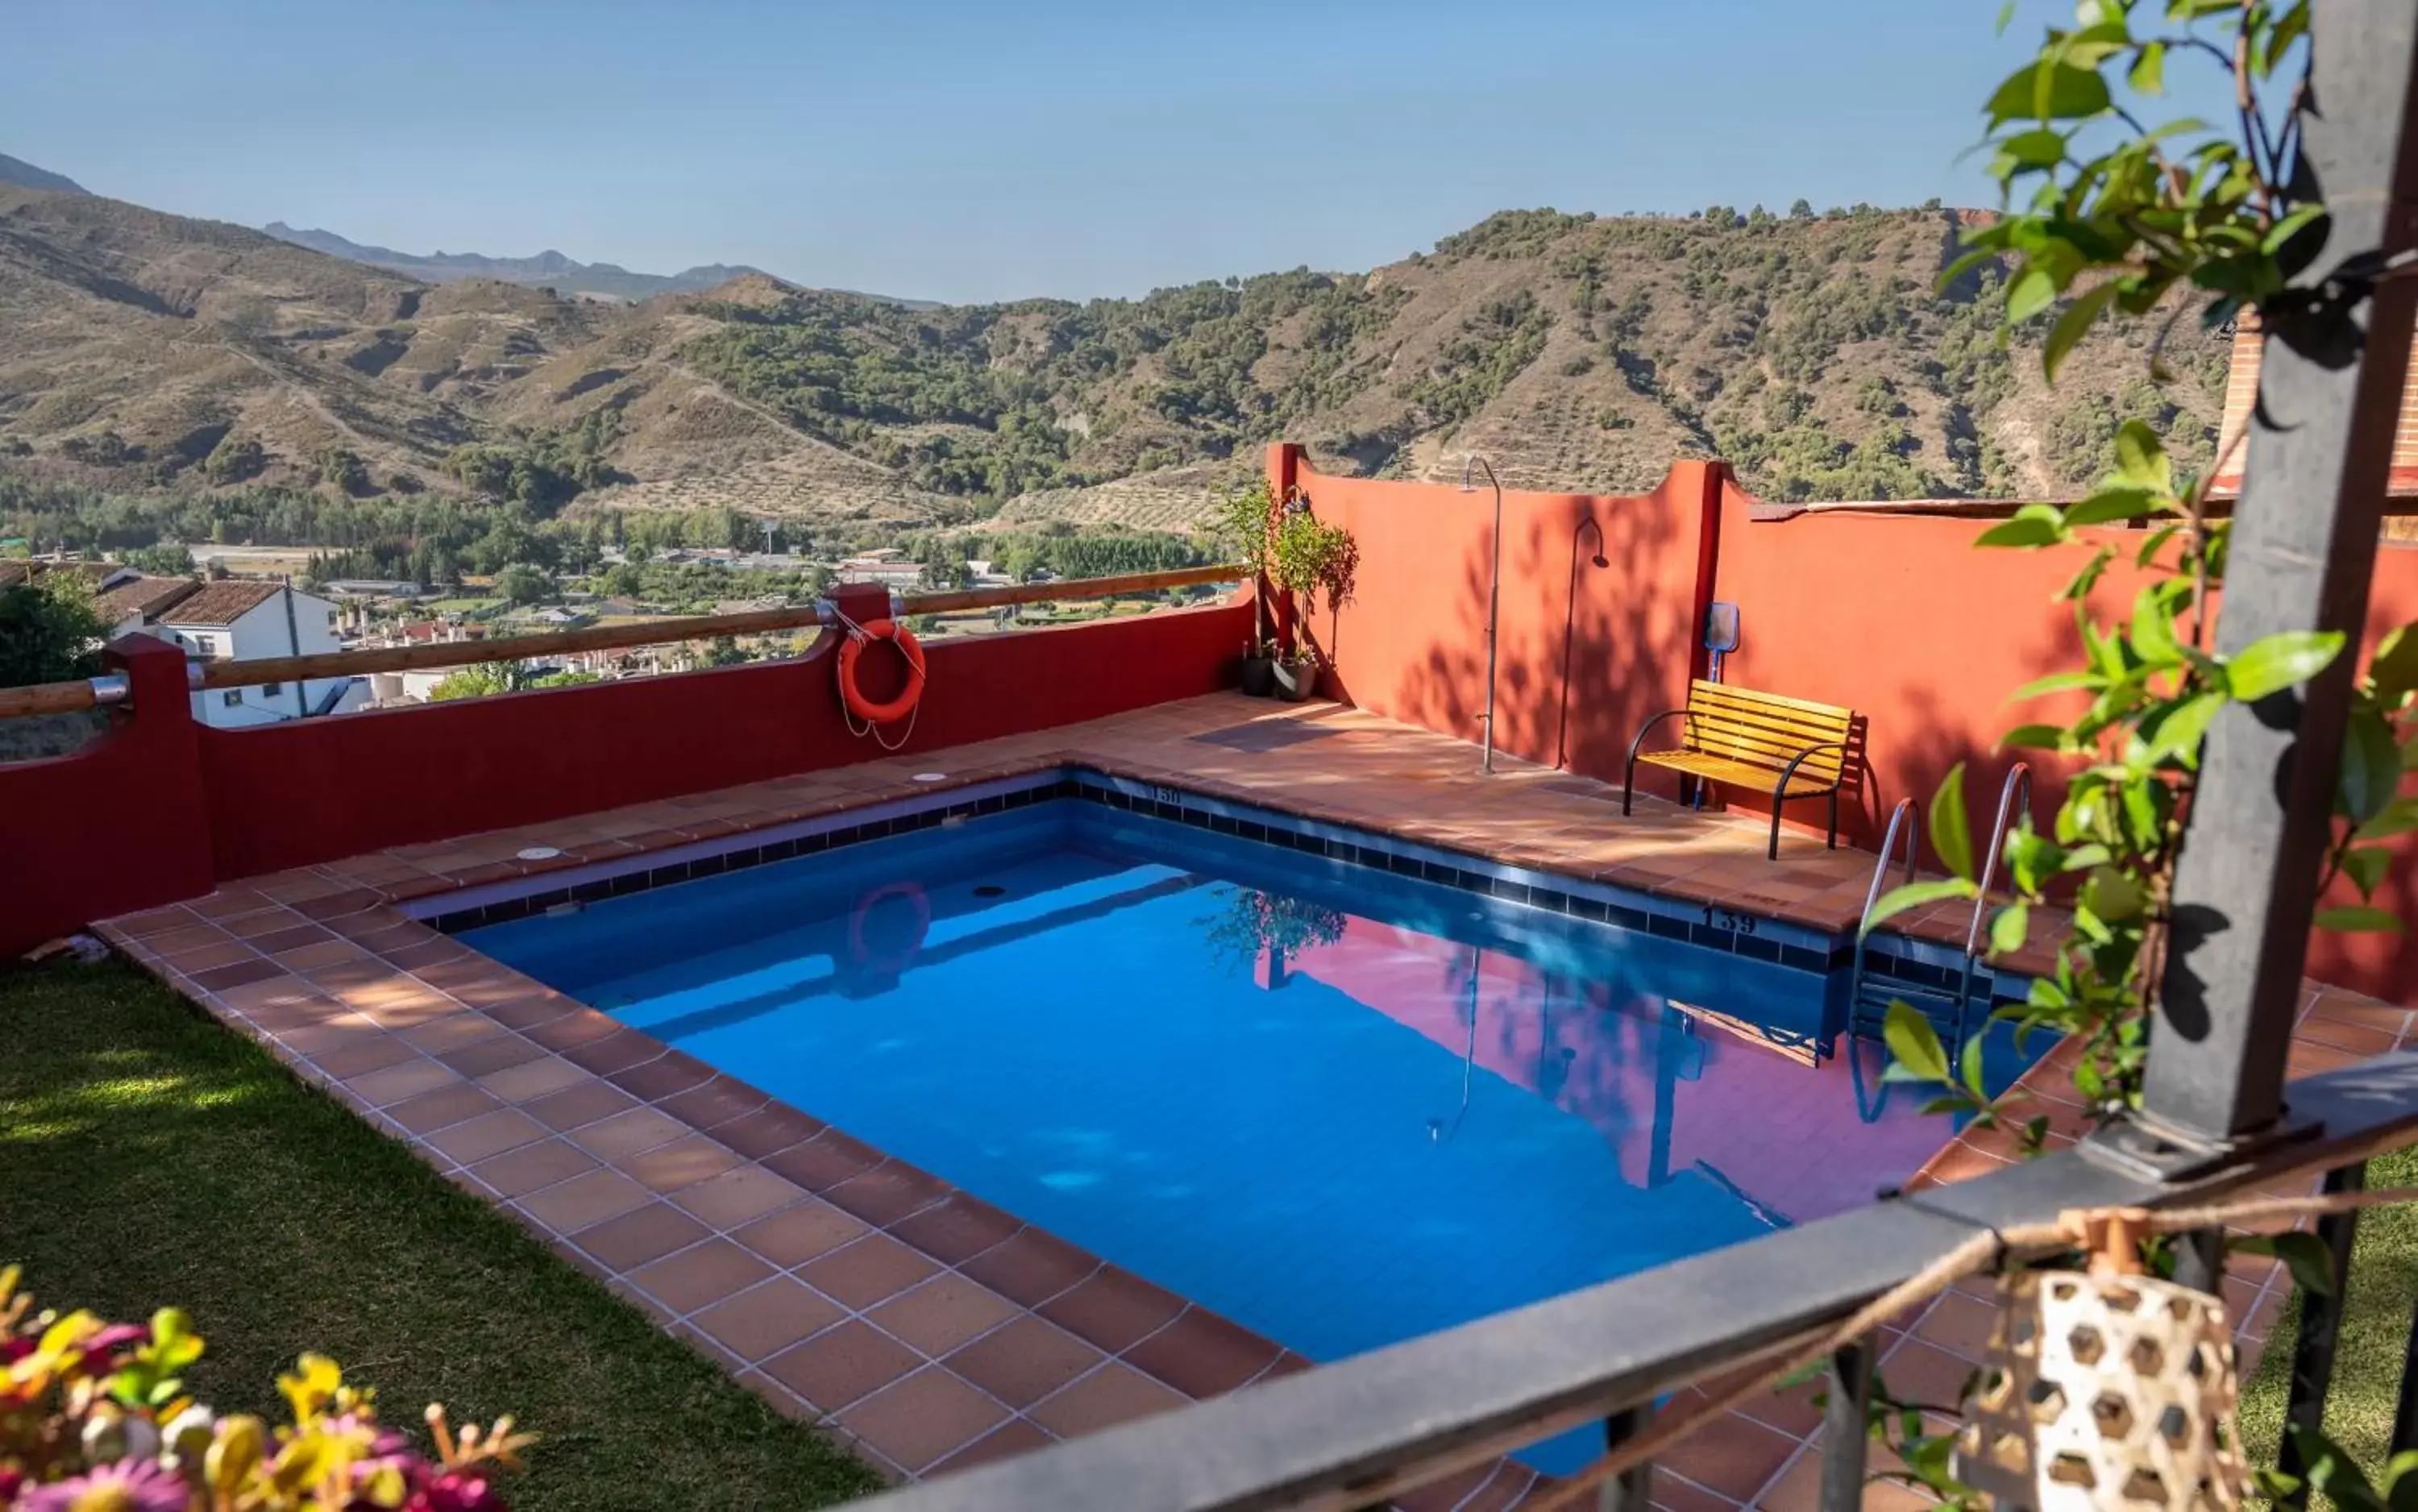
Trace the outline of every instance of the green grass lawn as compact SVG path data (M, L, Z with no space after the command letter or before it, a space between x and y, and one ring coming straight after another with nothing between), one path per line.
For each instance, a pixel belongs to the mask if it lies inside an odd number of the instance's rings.
M2388 1207L2365 1211L2358 1218L2349 1294L2324 1428L2368 1473L2380 1473L2385 1461L2418 1283L2418 1209ZM2245 1448L2255 1463L2272 1464L2280 1440L2301 1299L2297 1295L2278 1321L2254 1378L2244 1386L2241 1415ZM2367 1179L2370 1188L2418 1186L2418 1148L2401 1150L2371 1161Z
M788 1421L497 1214L137 970L115 964L0 970L0 1264L21 1261L38 1300L139 1322L163 1304L186 1307L209 1347L189 1383L218 1409L283 1416L273 1380L305 1348L333 1355L358 1382L377 1386L389 1423L416 1430L422 1405L442 1400L458 1421L511 1413L543 1440L501 1489L520 1509L790 1508L826 1505L873 1489L874 1476L822 1434Z

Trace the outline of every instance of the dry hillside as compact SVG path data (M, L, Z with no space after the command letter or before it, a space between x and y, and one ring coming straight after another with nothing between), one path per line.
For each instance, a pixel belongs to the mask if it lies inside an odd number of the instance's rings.
M129 491L272 483L356 494L519 490L516 458L575 456L581 507L735 509L903 527L999 509L1008 520L1178 527L1270 437L1303 439L1327 469L1438 477L1481 449L1511 482L1615 490L1650 484L1679 453L1723 455L1761 493L1799 498L2055 494L2097 474L2119 413L2156 415L2184 456L2207 454L2222 388L2223 341L2186 327L2167 350L2179 377L2161 390L2146 383L2146 333L2095 333L2049 396L2028 352L1997 345L1995 279L1933 288L1957 232L1953 211L1609 219L1509 211L1405 261L1365 274L1287 273L1164 290L1142 299L924 308L788 286L753 273L715 290L617 306L482 279L432 285L230 225L166 215L102 198L0 185L0 464L20 474Z

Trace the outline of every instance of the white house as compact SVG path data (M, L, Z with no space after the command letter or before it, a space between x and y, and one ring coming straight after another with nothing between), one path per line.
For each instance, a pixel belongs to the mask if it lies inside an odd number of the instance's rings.
M108 626L108 638L140 631L153 631L158 615L197 591L200 585L192 578L149 576L130 571L109 579L92 600L93 609Z
M151 612L149 633L183 647L189 655L205 661L266 659L339 650L334 604L281 584L245 579L190 585L191 591ZM339 678L206 690L192 695L195 717L214 726L236 727L352 710L367 704L371 687L365 678Z

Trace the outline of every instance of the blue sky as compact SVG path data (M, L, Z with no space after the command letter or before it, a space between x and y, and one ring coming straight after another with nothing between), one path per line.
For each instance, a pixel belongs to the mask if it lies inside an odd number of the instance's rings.
M1683 211L1710 205L1992 203L1977 166L1953 160L1979 130L1978 104L2063 7L2033 2L2004 39L1994 35L1997 0L1317 0L1167 3L765 0L11 0L0 71L0 148L120 199L255 225L276 219L406 249L528 254L546 247L654 272L707 262L751 263L803 282L952 300L1139 293L1155 285L1300 266L1356 270L1397 259L1501 207Z

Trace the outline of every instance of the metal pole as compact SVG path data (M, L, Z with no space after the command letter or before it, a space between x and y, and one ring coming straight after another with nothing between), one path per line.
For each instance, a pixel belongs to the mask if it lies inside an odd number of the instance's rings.
M288 631L290 654L299 658L298 626L290 574L282 574L283 599L285 619ZM308 709L304 692L308 680L298 679L293 682L297 718L308 718Z
M2303 1477L2307 1468L2300 1454L2295 1430L2320 1430L2336 1360L2358 1213L2354 1210L2327 1214L2317 1221L2316 1235L2325 1251L2332 1287L2321 1293L2304 1291L2288 1385L2285 1429L2276 1459L2277 1471L2295 1479ZM2361 1161L2328 1171L2322 1189L2327 1196L2361 1191L2366 1186L2366 1162ZM2308 1504L2306 1485L2277 1499L2279 1506L2303 1509Z
M2364 289L2355 274L2418 242L2418 0L2318 0L2312 30L2312 107L2304 118L2303 168L2332 213L2326 248L2283 298L2266 307L2264 359L2248 435L2244 492L2235 516L2216 650L2228 655L2277 631L2337 631L2347 635L2347 650L2303 689L2225 709L2210 729L2175 888L2173 936L2145 1080L2143 1158L2225 1150L2279 1123L2288 1048L2315 904L2313 884L2329 834L2349 697L2353 686L2403 383L2418 309L2418 285L2395 278Z
M1482 773L1492 774L1495 732L1495 691L1501 552L1504 496L1502 486L1493 467L1482 455L1473 452L1466 457L1461 487L1462 492L1476 492L1471 481L1473 468L1482 469L1492 489L1494 505L1492 562L1486 634L1487 662Z
M1873 1393L1877 1339L1869 1335L1839 1349L1831 1355L1825 1413L1819 1490L1821 1512L1859 1512L1865 1502L1870 1405Z
M1642 1463L1599 1486L1595 1501L1596 1512L1648 1512L1652 1504L1652 1463ZM1615 1450L1649 1427L1655 1410L1650 1402L1611 1413L1603 1422L1605 1450Z

